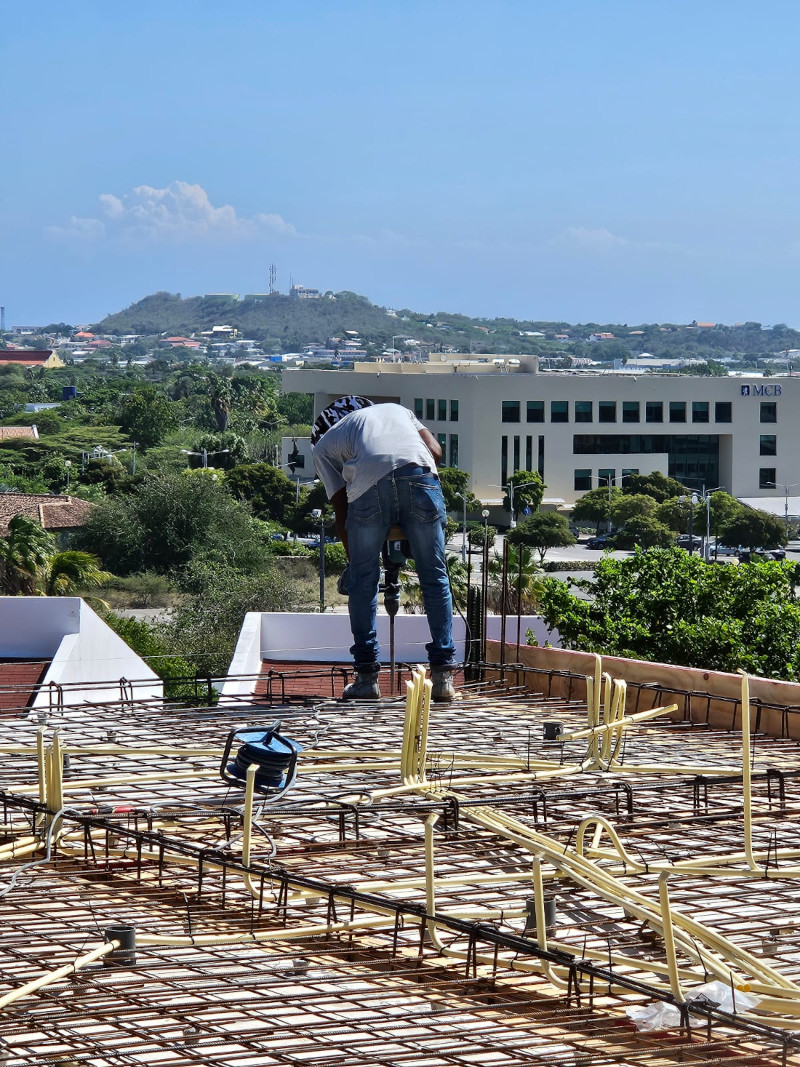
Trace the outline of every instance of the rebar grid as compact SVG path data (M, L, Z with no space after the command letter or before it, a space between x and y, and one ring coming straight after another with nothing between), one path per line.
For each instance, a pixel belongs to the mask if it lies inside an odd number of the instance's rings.
M647 985L624 992L583 973L581 1006L573 989L568 999L542 975L512 969L497 952L500 935L521 938L529 894L530 855L469 821L470 806L492 805L570 845L579 819L588 810L611 815L629 850L645 860L701 851L713 856L741 850L741 780L734 773L739 734L651 722L627 738L623 762L647 767L674 762L701 764L706 773L664 777L650 770L632 777L594 773L552 783L498 784L482 771L464 803L407 795L360 808L355 799L397 783L397 769L367 767L369 754L398 753L403 728L401 702L369 707L330 705L285 714L283 731L313 748L360 751L359 761L326 769L323 757L303 762L298 787L278 804L258 811L250 868L257 896L245 887L241 872L242 794L216 777L223 740L231 727L264 720L251 706L162 710L116 705L87 710L64 707L46 722L0 721L3 839L20 840L44 817L36 798L35 734L58 729L70 756L63 835L50 861L22 874L15 889L0 898L0 993L80 956L110 923L129 922L150 936L198 938L319 926L321 940L141 948L134 970L95 966L0 1013L0 1034L11 1043L11 1067L22 1032L27 1035L24 1062L128 1063L555 1064L782 1063L797 1054L765 1034L736 1034L716 1020L708 1035L695 1018L692 1033L653 1040L633 1032L619 1015L622 1005L646 1000ZM567 728L585 723L586 706L487 689L448 709L438 709L430 727L431 780L445 790L462 771L452 753L485 752L524 761L571 759L570 746L543 742L541 721L559 719ZM671 886L674 906L702 909L706 920L799 977L800 939L792 919L796 881L747 882L734 871L710 893L702 878L686 877ZM554 937L578 956L613 952L612 973L624 977L626 955L640 979L664 959L663 945L635 921L589 892L553 879L560 914ZM755 839L797 847L800 788L795 742L758 738L754 754ZM469 946L471 925L495 944L495 967L442 961L424 935L424 848L422 820L438 812L436 842L437 912L464 917L465 927L448 932L450 946ZM352 886L389 905L388 914L344 902L342 892ZM376 924L326 936L326 924L363 918ZM25 859L6 857L0 891ZM627 879L651 888L653 879L644 873Z

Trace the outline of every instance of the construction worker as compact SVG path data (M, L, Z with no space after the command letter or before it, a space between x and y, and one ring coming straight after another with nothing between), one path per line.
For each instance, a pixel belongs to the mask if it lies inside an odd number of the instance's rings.
M452 638L452 602L445 554L445 504L436 470L442 453L438 442L407 408L392 403L373 405L371 401L361 396L343 396L321 412L315 422L311 438L314 465L334 508L337 530L348 555L347 591L356 678L343 692L344 699L380 699L378 677L380 666L376 626L381 550L392 526L401 526L415 562L432 640L426 645L431 671L433 701L448 702L455 698L453 679L455 649Z

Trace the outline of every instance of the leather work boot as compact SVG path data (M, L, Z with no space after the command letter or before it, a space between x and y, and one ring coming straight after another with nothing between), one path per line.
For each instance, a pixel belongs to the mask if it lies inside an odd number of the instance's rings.
M431 667L432 690L431 695L432 701L436 703L448 703L454 701L457 696L453 681L453 670L450 668L441 668Z
M358 672L354 681L344 688L342 695L342 700L377 700L381 698L377 672Z

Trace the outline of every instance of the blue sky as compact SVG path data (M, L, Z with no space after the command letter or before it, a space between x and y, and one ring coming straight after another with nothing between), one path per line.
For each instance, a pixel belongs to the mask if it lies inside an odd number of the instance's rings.
M9 323L90 322L160 289L183 293L266 291L270 263L277 264L279 290L288 291L289 280L324 289L352 289L388 306L493 316L576 321L756 321L799 324L800 236L797 42L800 14L797 2L737 0L372 0L306 0L301 4L248 0L140 0L136 5L42 0L4 12L0 60L5 156L0 179L1 298Z

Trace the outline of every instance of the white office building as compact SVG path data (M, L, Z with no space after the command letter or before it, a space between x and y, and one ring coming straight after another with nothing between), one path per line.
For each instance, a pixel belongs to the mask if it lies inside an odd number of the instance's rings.
M634 376L590 372L540 371L535 357L522 356L483 362L444 357L441 363L356 364L352 370L285 370L284 390L314 394L316 414L336 397L349 393L363 394L376 402L394 401L412 409L439 439L446 464L469 471L473 492L487 504L499 504L507 477L516 470L538 471L546 482L545 500L552 506L570 506L583 492L601 485L622 485L626 474L662 472L695 489L722 487L736 496L783 513L784 499L800 491L797 457L800 445L800 378L701 377L652 374Z

